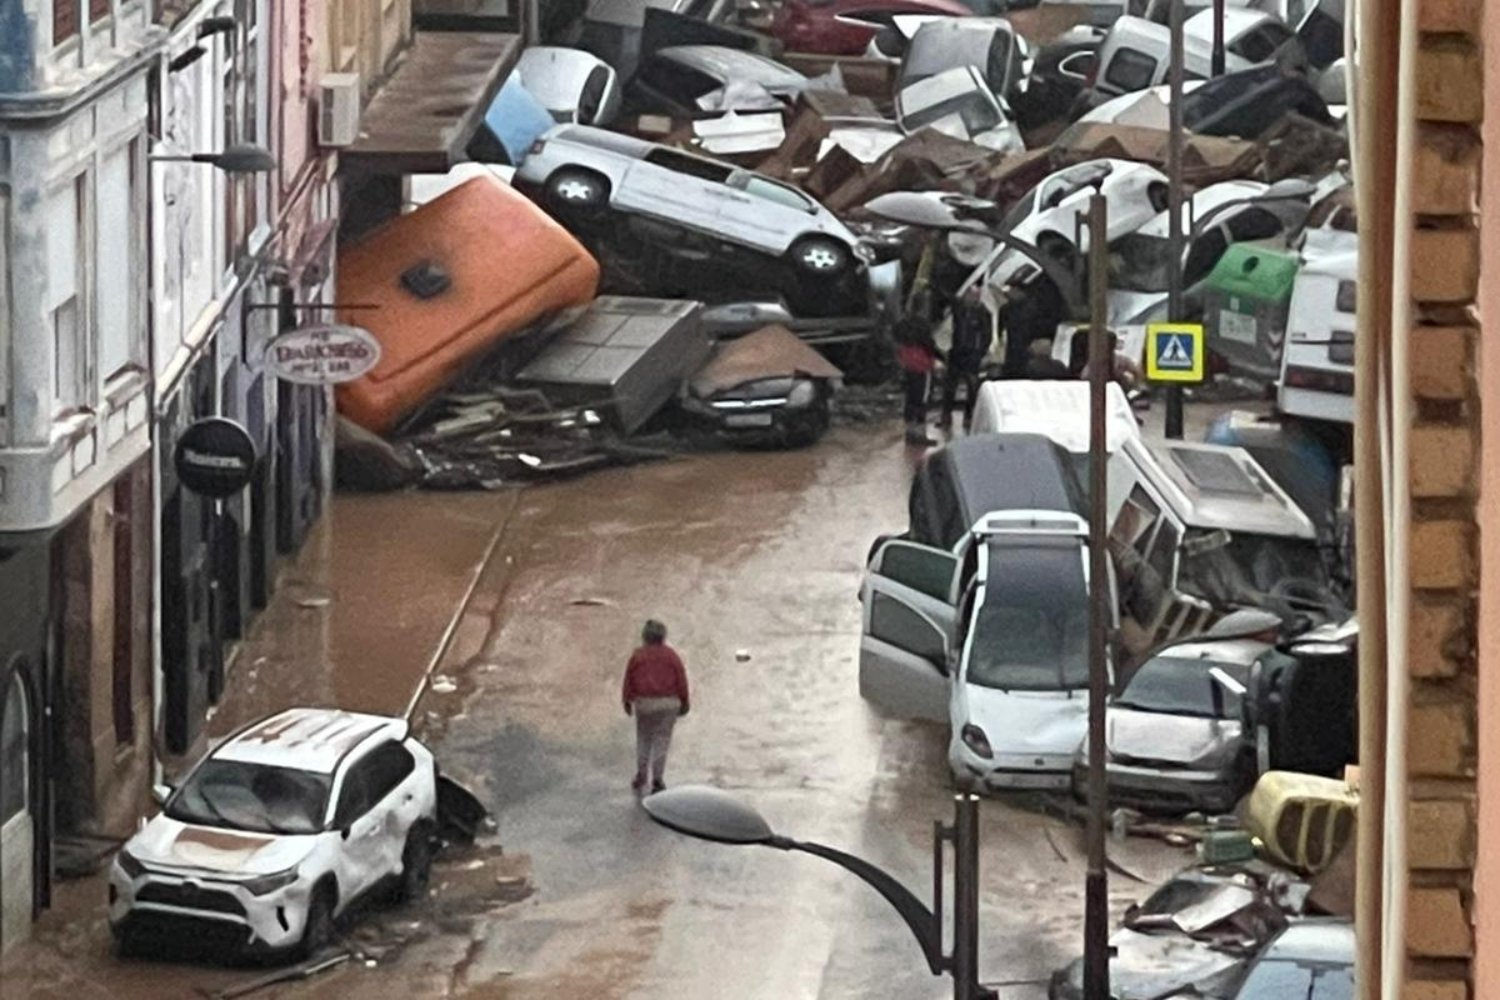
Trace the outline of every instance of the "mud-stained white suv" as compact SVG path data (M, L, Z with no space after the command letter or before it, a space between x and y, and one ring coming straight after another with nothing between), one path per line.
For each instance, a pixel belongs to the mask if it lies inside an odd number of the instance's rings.
M156 941L190 940L235 951L312 954L331 939L335 921L357 899L380 887L394 887L403 900L426 892L436 826L437 792L432 753L409 736L405 720L335 710L298 708L255 722L227 739L202 760L166 800L163 811L143 827L117 855L110 872L109 921L121 949L130 953Z

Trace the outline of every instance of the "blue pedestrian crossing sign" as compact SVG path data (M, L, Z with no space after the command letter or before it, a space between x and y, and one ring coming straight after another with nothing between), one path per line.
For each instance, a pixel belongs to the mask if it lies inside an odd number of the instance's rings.
M1205 375L1205 341L1204 327L1200 324L1162 323L1149 325L1147 330L1146 373L1149 380L1159 382L1203 382Z

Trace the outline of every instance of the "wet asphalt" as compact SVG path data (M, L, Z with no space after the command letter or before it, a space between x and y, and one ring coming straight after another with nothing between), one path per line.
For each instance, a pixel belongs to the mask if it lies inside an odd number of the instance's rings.
M718 453L592 474L574 481L488 495L341 496L233 671L236 712L263 712L301 701L401 713L418 693L413 720L447 772L471 787L494 811L496 831L437 866L432 898L406 911L372 911L347 938L361 957L312 981L269 988L253 996L794 1000L951 997L949 981L929 975L914 939L887 904L852 876L812 856L691 841L651 824L630 793L634 728L619 706L619 679L643 618L663 619L689 668L694 709L677 727L667 781L712 783L750 800L779 832L855 852L896 874L924 900L931 894L932 822L952 816L942 728L879 718L857 695L858 583L872 538L904 527L907 486L917 455L901 446L898 423L838 427L817 447L792 453ZM1081 947L1083 870L1080 832L1031 801L987 799L982 809L981 974L1005 1000L1043 998L1046 977ZM266 970L116 959L109 953L98 881L67 884L34 943L0 969L0 998L207 996ZM1136 842L1117 846L1116 861L1147 881L1190 860L1172 848ZM1145 883L1117 873L1110 880L1116 908L1144 895Z

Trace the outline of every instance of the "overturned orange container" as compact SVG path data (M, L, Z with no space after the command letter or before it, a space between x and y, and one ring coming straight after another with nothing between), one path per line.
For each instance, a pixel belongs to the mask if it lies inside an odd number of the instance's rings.
M590 303L598 289L599 265L581 244L529 200L496 178L478 177L385 224L353 246L339 251L337 301L362 307L341 312L340 321L368 329L382 346L381 360L370 373L336 388L337 408L352 421L375 433L386 433L497 343L557 311Z

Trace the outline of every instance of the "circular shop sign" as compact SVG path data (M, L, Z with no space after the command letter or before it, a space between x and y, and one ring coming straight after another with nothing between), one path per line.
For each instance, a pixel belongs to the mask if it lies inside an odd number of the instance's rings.
M276 377L284 381L309 385L333 385L356 380L371 371L379 361L381 353L379 342L367 330L354 326L329 324L294 328L273 339L266 348L265 367Z
M256 460L255 444L246 428L233 421L219 416L199 419L187 427L178 439L174 451L174 465L182 485L191 492L215 499L227 498L241 491L250 481Z

